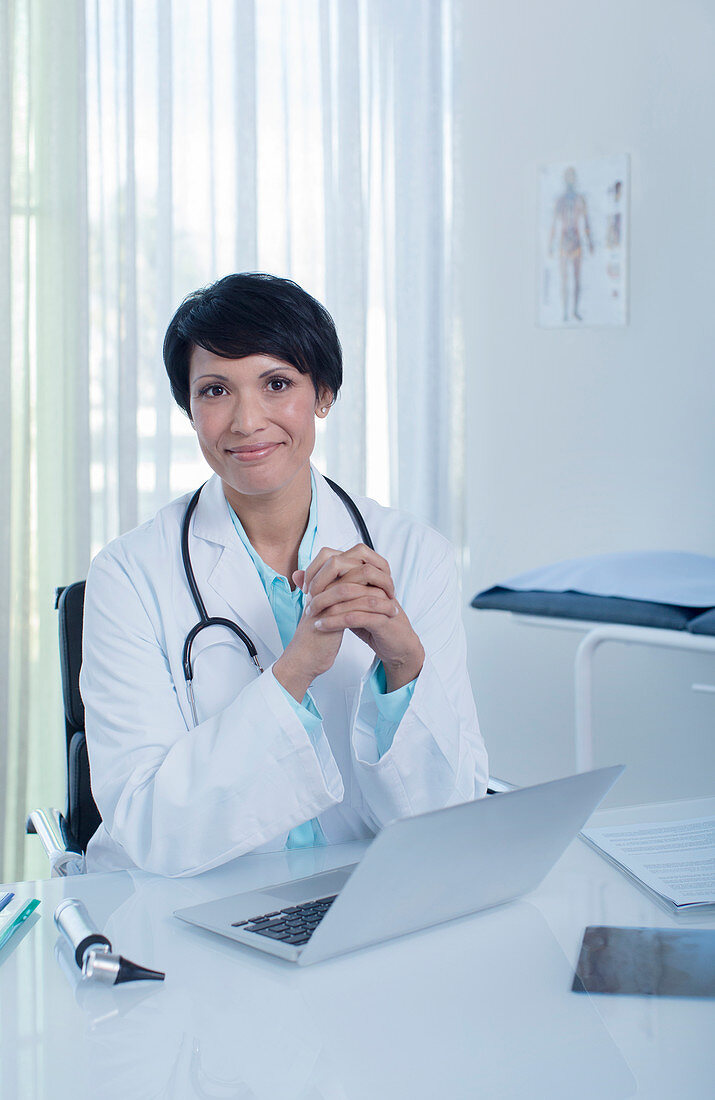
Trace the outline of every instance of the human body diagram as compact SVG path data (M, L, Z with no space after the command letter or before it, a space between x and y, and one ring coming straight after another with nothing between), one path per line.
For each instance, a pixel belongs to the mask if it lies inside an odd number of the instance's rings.
M549 254L553 255L557 236L560 268L561 292L564 322L571 320L581 321L580 306L581 284L581 268L583 252L583 233L591 255L594 251L585 196L577 191L576 171L569 167L564 174L565 191L556 199L549 242Z

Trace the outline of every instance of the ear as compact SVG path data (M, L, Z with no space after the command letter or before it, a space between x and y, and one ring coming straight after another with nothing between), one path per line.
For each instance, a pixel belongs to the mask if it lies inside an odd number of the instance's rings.
M316 415L322 419L326 418L334 400L334 396L329 388L322 388L319 393L316 403Z

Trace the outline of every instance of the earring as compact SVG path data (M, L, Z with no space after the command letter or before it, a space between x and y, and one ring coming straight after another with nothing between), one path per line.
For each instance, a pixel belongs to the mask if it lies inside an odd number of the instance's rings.
M320 411L324 414L326 414L328 410L328 407L322 407Z

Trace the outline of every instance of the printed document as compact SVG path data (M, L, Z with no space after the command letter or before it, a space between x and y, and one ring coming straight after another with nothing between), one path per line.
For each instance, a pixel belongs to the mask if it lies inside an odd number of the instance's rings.
M613 860L650 889L679 907L715 904L715 815L682 820L624 824L583 829L583 835Z

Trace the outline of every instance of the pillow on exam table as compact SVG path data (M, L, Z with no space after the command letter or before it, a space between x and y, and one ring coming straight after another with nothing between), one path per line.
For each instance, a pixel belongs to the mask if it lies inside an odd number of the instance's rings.
M697 616L689 622L687 629L694 634L709 635L715 635L715 607Z
M685 629L691 621L715 605L715 558L683 552L646 551L609 554L569 560L548 565L520 574L478 594L472 601L472 607L500 609L526 614L623 623L670 629Z

